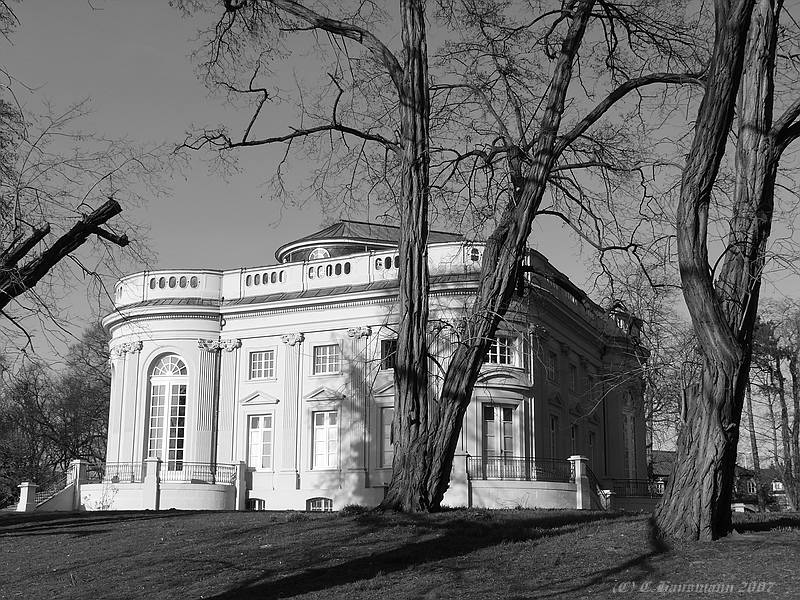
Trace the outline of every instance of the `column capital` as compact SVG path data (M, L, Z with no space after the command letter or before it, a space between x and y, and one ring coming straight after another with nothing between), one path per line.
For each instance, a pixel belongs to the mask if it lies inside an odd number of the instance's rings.
M370 326L359 326L357 327L349 328L347 331L347 335L352 338L359 339L363 337L367 337L372 334L372 330Z
M209 339L201 339L203 338L197 340L199 348L208 352L218 352L222 350L229 352L241 347L241 340L237 338L229 339L221 339L217 340Z
M143 347L143 341L133 341L131 342L124 342L113 347L109 346L109 350L111 358L120 358L129 353L137 353L141 351Z
M294 346L298 344L303 342L305 338L304 334L300 332L294 332L296 333L283 334L281 337L282 342L290 346Z

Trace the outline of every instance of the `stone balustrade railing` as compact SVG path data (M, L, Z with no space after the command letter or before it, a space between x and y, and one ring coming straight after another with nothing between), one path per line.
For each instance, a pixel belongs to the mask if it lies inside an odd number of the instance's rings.
M219 301L224 298L229 300L287 292L293 292L373 283L397 278L399 270L399 258L395 250L354 254L349 256L267 266L227 270L189 269L170 271L146 271L123 278L117 283L115 291L115 304L118 308L141 302L160 299L196 298ZM483 245L456 242L436 244L429 246L429 268L431 275L479 272L483 251Z

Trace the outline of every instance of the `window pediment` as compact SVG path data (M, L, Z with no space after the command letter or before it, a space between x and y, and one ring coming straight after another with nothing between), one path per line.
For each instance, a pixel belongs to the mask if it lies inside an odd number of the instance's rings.
M523 369L517 367L501 366L493 366L488 368L485 365L483 370L476 382L476 387L491 387L503 389L523 394L532 394L532 384Z
M345 395L338 391L323 386L313 390L304 396L305 400L313 402L336 401L340 401L344 399Z
M240 404L244 405L267 404L277 404L281 401L279 399L263 391L256 391L241 399Z

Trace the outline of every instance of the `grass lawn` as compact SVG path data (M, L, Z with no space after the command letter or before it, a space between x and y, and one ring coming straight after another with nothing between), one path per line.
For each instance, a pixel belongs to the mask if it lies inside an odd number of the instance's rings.
M738 523L740 533L720 542L662 546L651 542L647 517L595 512L522 510L516 511L461 510L432 515L356 515L257 512L59 513L29 515L0 512L0 597L49 600L60 598L234 599L291 598L436 599L657 597L684 598L731 597L800 598L800 515L785 513ZM686 587L665 593L663 583L717 585L695 592Z

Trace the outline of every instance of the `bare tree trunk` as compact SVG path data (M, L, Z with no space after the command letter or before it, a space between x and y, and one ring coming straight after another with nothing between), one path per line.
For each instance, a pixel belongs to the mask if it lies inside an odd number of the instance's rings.
M774 408L774 394L770 391L767 392L768 406L768 411L770 422L770 430L773 449L773 465L777 468L781 463L778 444L778 438L777 434L778 428Z
M753 477L756 488L757 499L759 512L764 512L766 509L766 499L762 482L759 456L758 451L757 438L755 430L752 400L751 384L748 378L746 393L746 406L750 436L750 442L753 461Z
M724 2L715 2L716 34L705 94L696 120L695 135L682 178L677 227L678 256L683 290L703 358L700 380L687 390L687 419L680 432L674 469L663 498L656 511L656 521L663 534L682 539L716 539L729 533L731 523L730 508L742 405L748 377L764 247L770 231L774 170L763 144L771 125L772 101L771 78L775 43L771 0L761 1L757 13L762 22L748 39L754 2L748 0ZM731 126L746 48L748 57L737 149L737 183L727 251L716 285L708 265L707 228L711 194Z
M401 141L403 154L401 170L400 241L399 245L400 271L399 309L401 317L398 334L398 346L394 373L395 381L394 458L392 479L381 507L408 511L429 510L431 505L428 489L430 458L427 445L431 423L430 418L427 340L429 278L427 268L428 203L429 199L429 114L430 110L424 4L423 0L403 0L401 4L402 38L404 51L402 88L400 92Z
M778 400L780 412L780 436L783 455L783 460L780 468L782 480L786 492L786 496L792 510L798 510L797 498L798 494L797 485L794 475L794 458L792 450L792 434L790 430L787 400L786 399L785 378L782 372L782 363L780 354L777 350L772 357L776 384L776 396Z

